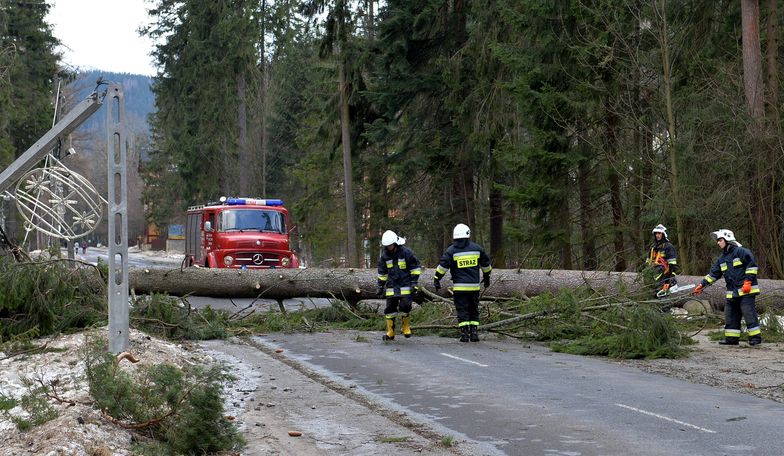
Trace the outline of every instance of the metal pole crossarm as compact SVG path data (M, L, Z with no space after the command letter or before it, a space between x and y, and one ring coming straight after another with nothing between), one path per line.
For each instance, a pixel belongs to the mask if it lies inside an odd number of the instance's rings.
M101 107L103 100L94 92L79 104L58 122L34 144L0 174L0 192L7 190L15 182L48 154L54 147L60 138L70 133L80 125L90 116Z

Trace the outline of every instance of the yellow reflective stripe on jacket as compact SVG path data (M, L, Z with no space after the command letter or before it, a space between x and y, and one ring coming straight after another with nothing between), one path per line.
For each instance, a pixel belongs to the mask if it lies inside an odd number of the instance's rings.
M754 275L758 274L758 267L747 267L745 273L748 274L754 274Z
M436 272L443 275L444 274L447 272L447 269L446 269L439 264L436 268Z
M398 268L402 270L405 270L406 268L406 263L405 259L399 259L398 262Z
M740 337L741 333L742 332L738 329L725 329L724 333L726 338L727 337Z
M677 258L672 258L667 261L669 265L670 264L677 264Z
M482 267L482 271L485 273L487 273L491 271L493 269L491 265L486 266L488 267Z
M480 289L480 283L455 283L453 286L453 290L456 291L479 291Z
M391 269L393 266L393 261L391 260L386 260L385 263L387 267Z
M469 326L472 324L471 322L467 321L462 321L464 322L459 322L458 327Z
M715 278L710 275L706 275L704 278L708 284L711 284L717 280L717 278Z
M420 268L416 268L411 270L410 269L410 274L413 275L421 275L422 269Z
M748 330L748 334L749 336L753 336L757 335L761 333L760 327L758 325L758 327L751 329Z
M721 271L725 271L729 268L728 267L727 263L721 263L720 265Z
M742 265L742 261L738 258L734 258L733 261L733 266L735 267L740 266Z
M388 275L379 275L378 278L379 281L386 282L388 279Z
M749 294L756 294L760 293L760 290L758 285L753 285L750 292L748 293L744 293L740 288L738 291L739 296L743 296Z
M465 252L461 252L453 254L453 258L458 268L463 268L474 267L478 266L478 261L481 254L477 251L469 251Z

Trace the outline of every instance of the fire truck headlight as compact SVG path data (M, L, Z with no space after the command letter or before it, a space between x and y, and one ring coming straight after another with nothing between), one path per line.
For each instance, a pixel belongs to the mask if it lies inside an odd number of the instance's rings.
M283 257L281 260L281 265L284 267L288 267L290 263L290 258L288 257Z
M225 265L227 266L231 266L233 264L234 260L234 258L230 255L226 255L223 260Z

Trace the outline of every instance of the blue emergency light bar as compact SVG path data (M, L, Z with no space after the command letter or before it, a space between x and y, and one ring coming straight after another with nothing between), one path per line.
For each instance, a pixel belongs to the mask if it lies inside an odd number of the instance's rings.
M220 199L224 204L229 205L252 205L275 206L284 206L283 201L279 199L268 199L246 198L231 198L221 197Z

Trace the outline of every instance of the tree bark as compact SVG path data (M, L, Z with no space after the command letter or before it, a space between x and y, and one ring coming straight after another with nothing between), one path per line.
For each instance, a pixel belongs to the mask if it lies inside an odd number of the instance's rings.
M214 297L285 299L304 296L343 299L354 303L362 299L375 298L377 275L375 269L284 269L262 270L211 269L194 267L174 270L153 270L133 268L129 272L129 282L136 294L153 293L166 293L178 296L192 295ZM532 297L548 292L553 293L565 288L572 289L586 285L604 294L612 294L626 289L633 290L638 288L636 273L599 271L501 269L494 269L491 275L491 287L482 292L484 297ZM784 281L760 279L762 295L759 301L780 301L784 294ZM705 289L701 298L709 300L716 309L722 309L725 301L725 285L721 282ZM430 291L434 291L432 287L433 270L424 270L419 283ZM703 276L679 276L679 285L699 283ZM450 280L445 276L439 295L449 297Z
M344 176L344 188L346 205L347 223L347 255L346 262L349 267L358 267L356 220L353 191L353 173L351 151L349 102L349 94L345 63L341 61L339 65L340 118L341 122L341 130Z
M761 67L761 52L759 26L759 0L741 0L742 26L742 46L744 90L747 104L751 117L758 122L762 120L764 113L763 81Z
M767 94L768 116L769 122L778 130L779 120L778 109L779 87L779 80L777 64L778 40L778 27L777 0L768 0L767 23L766 57L767 63Z
M246 94L247 82L245 78L245 73L243 71L237 76L238 104L237 120L238 124L238 156L239 188L237 189L239 196L249 195L249 188L250 154L248 145L247 130L247 99Z
M670 185L672 195L671 204L675 213L677 238L676 242L680 257L682 270L688 270L688 259L690 255L686 241L686 235L685 226L681 209L679 169L676 144L676 123L674 113L672 68L669 49L670 44L669 37L670 31L668 27L665 6L662 1L659 5L662 22L662 28L660 32L660 39L662 50L662 59L663 81L665 92L665 97L668 137L665 143L665 149L669 157L671 174Z
M590 169L589 163L587 157L579 162L577 173L578 193L580 219L579 224L581 237L582 255L582 264L584 269L589 270L596 270L598 266L598 261L594 237L591 228L592 213L591 206L591 193L589 181Z
M497 188L495 180L497 165L494 158L491 158L492 164L492 175L488 181L490 186L489 193L489 205L490 213L489 217L490 225L490 253L494 267L504 268L506 263L505 258L503 228L503 222L504 218L503 209L503 195L500 189Z

